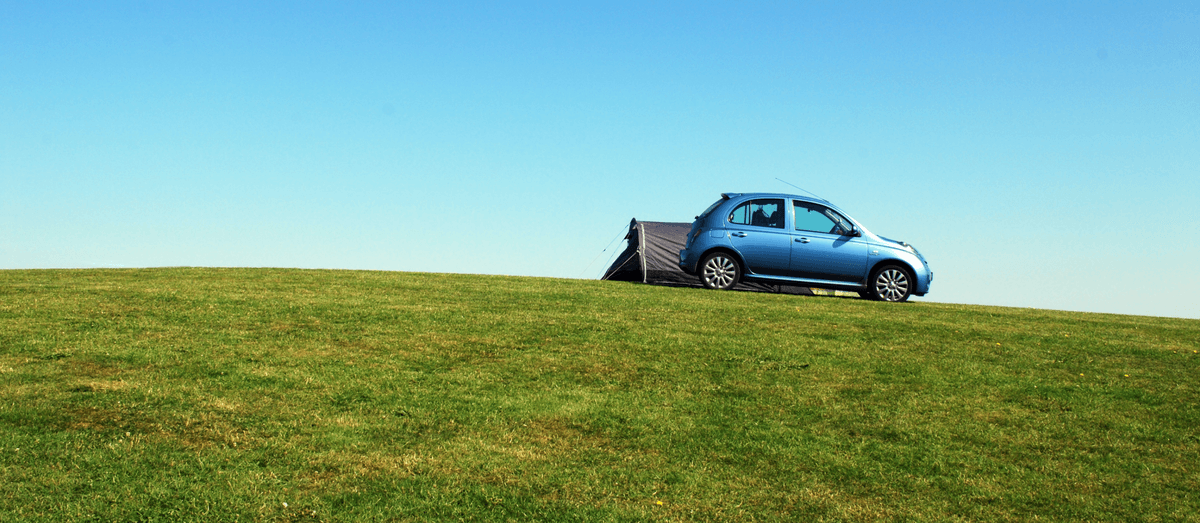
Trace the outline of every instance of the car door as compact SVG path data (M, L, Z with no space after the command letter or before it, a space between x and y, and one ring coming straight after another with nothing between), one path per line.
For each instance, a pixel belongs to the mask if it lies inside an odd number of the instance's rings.
M793 200L793 213L792 248L790 252L790 275L801 278L854 283L865 281L869 246L860 237L851 235L853 228L849 220L828 207L807 201Z
M727 218L727 232L732 246L741 256L747 266L746 270L754 274L783 276L789 272L791 244L792 239L786 227L786 215L785 201L781 199L754 199L741 204L734 209Z

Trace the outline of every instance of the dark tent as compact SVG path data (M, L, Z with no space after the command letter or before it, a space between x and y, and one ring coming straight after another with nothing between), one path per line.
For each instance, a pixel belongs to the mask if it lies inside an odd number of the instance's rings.
M627 248L616 259L603 276L602 280L628 281L667 286L702 287L697 276L687 274L678 266L679 252L684 248L691 223L653 222L642 222L635 218L631 221L628 233L625 238L628 242ZM810 288L784 285L776 285L753 282L740 282L734 290L812 295Z

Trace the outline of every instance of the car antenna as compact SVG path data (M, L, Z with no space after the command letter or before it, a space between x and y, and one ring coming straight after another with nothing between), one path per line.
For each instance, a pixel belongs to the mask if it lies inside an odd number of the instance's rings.
M827 202L829 201L811 192L800 187L790 183L780 178L776 177L775 179L779 181L811 195L819 200Z

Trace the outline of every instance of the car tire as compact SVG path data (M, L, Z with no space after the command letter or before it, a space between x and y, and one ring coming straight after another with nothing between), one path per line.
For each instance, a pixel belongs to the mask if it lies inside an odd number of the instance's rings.
M703 286L710 289L725 290L733 288L739 281L741 274L741 269L737 260L732 256L723 252L717 252L705 256L700 263L698 274Z
M867 292L870 298L874 300L890 302L904 302L909 298L916 282L909 270L898 265L886 265L875 270L872 274Z

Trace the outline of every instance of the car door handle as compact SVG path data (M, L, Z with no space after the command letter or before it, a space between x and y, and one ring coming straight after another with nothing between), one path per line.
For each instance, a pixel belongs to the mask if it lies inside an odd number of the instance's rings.
M731 236L742 237L746 237L747 235L747 233L738 231L740 232L735 232L731 234Z
M810 240L807 238L802 237L800 238L795 239L796 242L803 243L809 243Z

